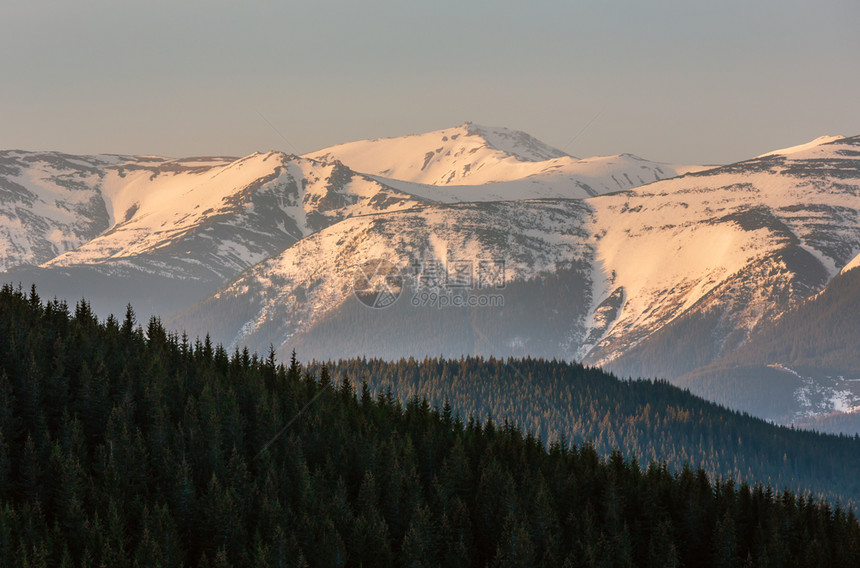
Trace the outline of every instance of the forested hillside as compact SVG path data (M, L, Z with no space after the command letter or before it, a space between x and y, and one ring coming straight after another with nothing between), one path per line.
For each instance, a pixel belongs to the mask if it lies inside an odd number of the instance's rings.
M390 392L399 399L427 398L431 405L442 406L447 400L454 412L480 419L506 419L550 443L561 439L578 444L589 441L601 455L608 455L615 449L628 456L635 456L644 463L654 460L665 462L676 472L686 464L704 469L707 473L740 482L764 482L778 488L790 487L844 502L860 503L860 438L826 435L776 426L758 418L725 409L662 381L620 380L599 370L565 362L540 360L463 358L459 360L428 359L393 362L354 359L331 364L332 375L364 379L375 392Z
M687 467L673 473L666 466L625 461L619 452L602 459L593 446L553 442L549 447L509 423L458 418L447 405L439 409L416 397L404 404L387 392L374 397L366 384L333 380L327 368L316 377L293 360L288 366L244 352L229 353L205 340L192 341L168 332L154 319L142 330L129 310L124 320L99 321L85 302L72 312L61 302L42 303L33 290L29 296L8 286L0 290L0 564L4 567L59 566L595 566L599 565L686 566L856 566L860 558L860 528L853 513L790 492L717 480ZM835 467L827 453L851 453L853 440L817 437L820 463ZM553 365L526 360L495 365L549 371ZM477 378L491 385L493 367L472 359ZM466 362L429 362L421 368L443 374ZM614 397L634 384L618 383ZM622 395L615 404L624 409L630 401ZM640 388L671 389L642 383Z

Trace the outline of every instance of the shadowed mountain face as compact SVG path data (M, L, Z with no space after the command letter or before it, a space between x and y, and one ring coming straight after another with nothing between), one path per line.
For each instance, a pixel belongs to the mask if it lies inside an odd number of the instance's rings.
M860 269L854 268L835 277L825 289L773 321L763 325L747 342L709 364L688 372L677 381L695 393L776 421L812 427L825 431L859 433L860 385ZM771 388L770 380L778 383L785 399L780 405L773 405L773 394L777 389ZM746 388L734 388L738 377L749 380Z
M630 376L662 376L679 380L734 405L755 399L744 385L766 384L774 400L791 400L795 406L749 406L755 412L783 421L798 418L802 399L842 375L817 373L779 380L794 364L816 369L825 362L778 352L763 354L755 345L780 343L790 329L772 327L845 279L835 277L860 254L860 138L826 139L735 164L708 169L658 164L627 155L579 160L517 131L469 125L405 138L354 142L299 157L272 152L241 158L76 157L50 153L0 153L0 189L3 193L0 244L5 281L39 284L43 297L90 298L99 313L121 312L129 301L145 316L160 313L168 325L262 351L273 345L282 356L295 348L305 356L533 355L579 359ZM828 368L849 369L847 352L824 340ZM846 406L809 403L810 415Z
M246 272L214 296L178 316L174 323L198 322L200 328L220 330L216 338L229 344L247 343L256 348L268 348L273 336L287 339L276 344L286 355L292 347L321 352L315 341L341 346L349 353L394 357L404 354L420 356L435 351L454 356L475 350L482 353L540 353L551 356L573 348L566 343L584 334L582 328L590 298L592 253L583 225L593 212L582 200L446 205L350 219L316 234ZM394 266L402 280L397 299L391 306L369 307L354 294L362 265L383 257ZM542 319L549 314L556 324L551 330Z

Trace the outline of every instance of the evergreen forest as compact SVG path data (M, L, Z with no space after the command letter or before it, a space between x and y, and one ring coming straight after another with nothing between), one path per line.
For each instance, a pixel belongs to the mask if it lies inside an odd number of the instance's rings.
M500 392L504 377L555 382L570 376L569 405L590 382L608 388L592 406L580 421L596 420L592 433L621 415L604 409L615 406L634 416L634 397L655 390L648 421L666 421L669 409L692 417L678 422L679 431L704 433L707 428L726 428L698 441L701 445L730 434L729 444L765 444L764 433L802 469L814 455L838 483L849 464L827 459L830 452L856 452L855 439L785 432L703 403L686 408L690 395L664 384L624 382L575 365L542 361L430 361L370 365L364 361L317 367L236 350L231 353L205 338L193 340L165 329L156 318L141 327L130 308L123 319L99 320L83 300L73 308L6 285L0 292L0 567L270 566L856 566L860 560L860 527L852 509L811 495L711 474L701 467L668 465L666 459L641 461L617 451L603 452L608 439L546 426L515 411L524 402L514 390L509 403L493 403L488 419L482 406L469 407L448 391L413 393L369 385L380 369L421 369L445 385L459 365L471 370L455 386L470 378ZM760 434L739 430L744 423L757 427ZM721 418L704 420L710 409ZM655 442L653 454L659 456L663 446Z

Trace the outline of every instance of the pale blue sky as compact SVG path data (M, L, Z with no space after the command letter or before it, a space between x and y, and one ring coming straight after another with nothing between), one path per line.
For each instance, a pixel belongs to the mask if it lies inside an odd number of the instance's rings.
M737 1L708 2L657 0L651 2L447 1L419 2L376 0L149 2L4 0L0 8L0 148L173 155L244 155L257 150L277 149L300 153L351 140L423 132L471 121L523 130L577 156L631 152L650 159L694 163L727 162L807 141L823 134L860 135L860 1Z

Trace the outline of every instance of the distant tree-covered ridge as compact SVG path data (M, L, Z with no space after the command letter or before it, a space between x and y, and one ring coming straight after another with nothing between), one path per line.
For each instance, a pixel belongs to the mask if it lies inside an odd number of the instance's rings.
M854 506L860 501L860 438L829 435L783 427L711 403L663 381L620 380L600 370L569 362L534 359L486 359L469 357L456 360L435 359L388 361L373 359L351 359L327 364L331 374L366 381L374 393L390 391L397 398L406 400L417 397L439 407L448 402L454 412L466 417L505 419L547 442L563 440L577 444L590 442L603 457L615 450L646 463L653 460L666 463L671 471L679 471L685 464L705 470L710 476L741 482L770 484L774 488L799 490Z
M618 451L602 458L593 445L552 442L548 447L510 422L459 418L448 404L435 408L417 396L403 402L387 391L376 395L357 377L334 375L325 367L312 374L294 359L287 365L243 351L230 353L206 340L191 340L166 331L155 318L140 329L130 309L123 320L99 321L84 301L73 309L6 286L0 292L0 566L219 566L856 566L860 560L860 528L853 512L795 493L711 478L705 471L626 461ZM841 439L820 437L823 455ZM440 373L465 362L435 361ZM519 368L548 366L552 363L523 361ZM492 371L487 362L474 361L470 365Z

